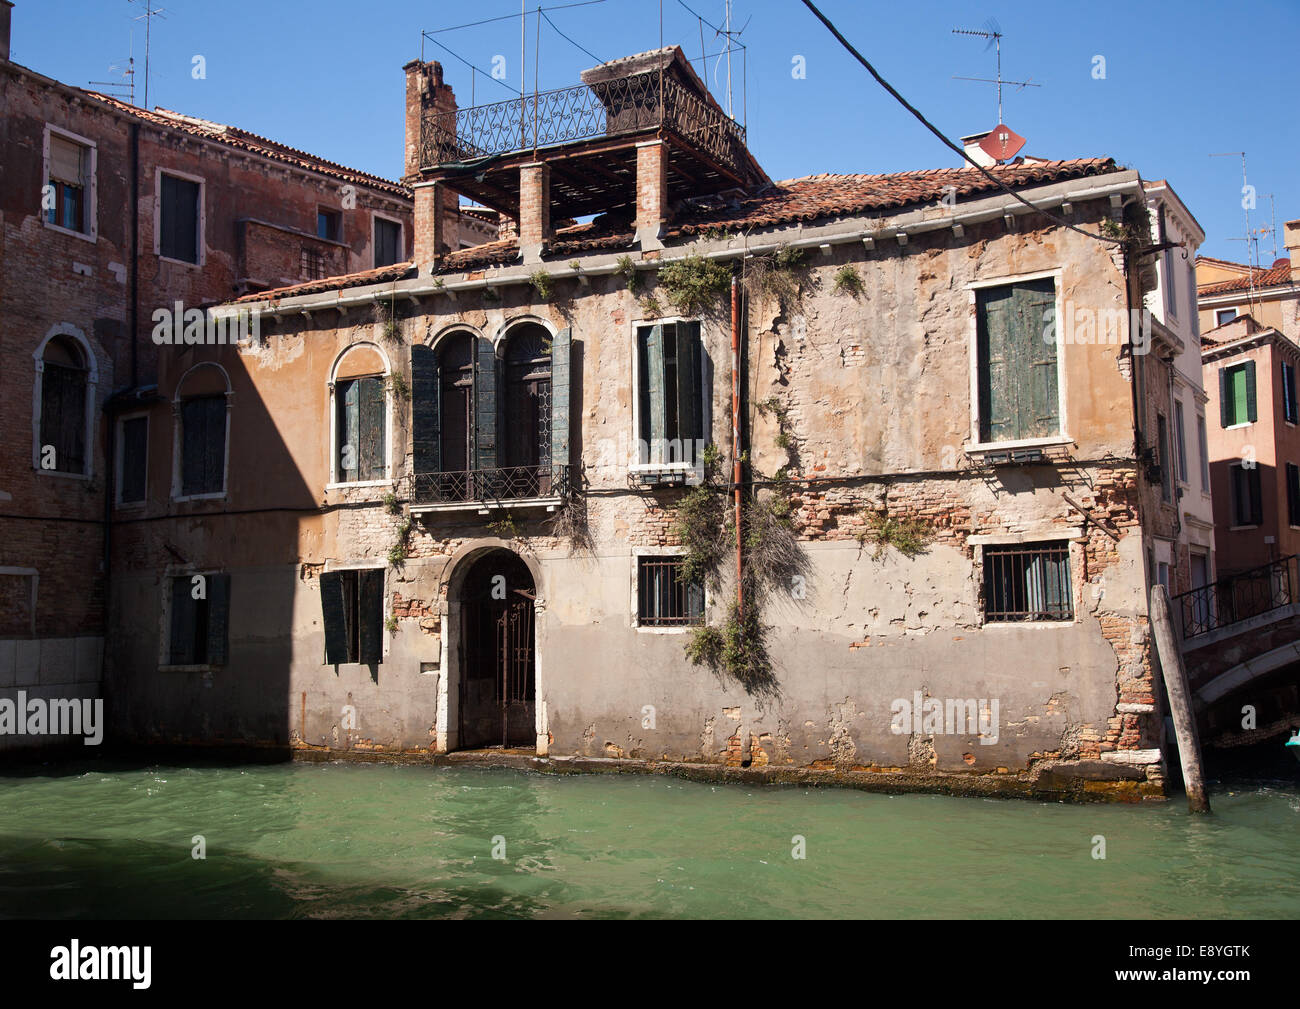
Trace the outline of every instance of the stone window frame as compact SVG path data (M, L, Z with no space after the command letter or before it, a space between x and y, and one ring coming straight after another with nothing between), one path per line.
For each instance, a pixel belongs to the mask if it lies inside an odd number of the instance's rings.
M0 576L23 577L29 579L30 610L30 633L32 638L37 638L37 608L39 585L39 570L36 568L16 566L0 566Z
M714 602L707 582L703 585L704 595L702 617L699 624L685 624L676 626L648 625L640 623L638 585L639 560L643 557L684 557L688 551L683 546L646 546L631 548L629 571L629 613L632 627L637 633L678 635L694 631L697 627L709 625L709 614Z
M1053 280L1056 327L1060 326L1063 315L1063 288L1064 268L1059 266L1050 269L1006 275L972 281L964 285L968 295L969 315L967 329L969 388L969 439L964 448L969 454L1029 447L1067 446L1075 441L1069 432L1067 408L1068 396L1065 362L1065 348L1070 345L1057 331L1057 381L1059 434L1044 437L996 442L981 442L980 437L978 290L1049 278Z
M50 135L56 135L88 149L90 158L84 210L87 229L84 233L49 222L43 208L40 216L44 227L53 231L97 244L98 236L97 205L97 142L66 129L47 122L44 126L43 135L42 188L49 184L50 148Z
M227 499L229 494L229 463L231 447L231 421L234 393L229 374L224 367L214 361L203 361L195 364L184 372L176 384L172 399L173 427L172 474L171 501L178 502ZM222 483L221 491L186 495L183 491L183 426L182 407L184 399L183 390L187 378L196 371L206 367L216 368L222 375L226 386L225 435Z
M118 510L136 510L145 508L148 502L149 472L149 449L152 424L149 411L135 410L120 415L115 419L113 472L114 480L114 508ZM141 501L123 501L121 495L122 491L125 444L123 433L127 420L143 419L146 425L145 448L145 495Z
M206 263L206 181L204 177L160 165L155 168L153 203L153 253L162 261L196 269L202 269ZM197 260L193 262L174 258L163 255L161 251L162 197L162 175L165 175L195 183L199 185L198 201L198 219L196 225Z
M371 210L370 230L371 258L373 268L378 269L383 268L376 263L378 249L376 239L376 225L378 221L382 220L396 225L398 229L398 237L396 253L397 257L394 264L384 264L389 266L407 261L406 252L406 226L404 220L376 210Z
M394 636L386 631L387 624L393 615L393 594L397 583L389 575L387 561L370 558L346 559L327 559L320 571L321 574L368 570L380 570L383 576L383 590L381 594L380 633L381 645L381 665L390 658ZM315 604L317 614L321 611L320 598L320 581L318 576L315 580L318 599ZM322 618L322 646L321 660L323 665L325 658L324 623ZM363 665L360 663L347 663L347 665Z
M697 473L702 467L702 460L667 462L642 461L640 452L641 440L641 391L640 356L638 342L640 329L660 325L696 323L700 326L700 406L702 413L703 445L712 443L714 424L713 396L714 374L713 360L708 351L706 319L699 315L692 317L673 315L629 320L629 339L632 404L630 447L627 462L628 472L633 474L680 473L687 475Z
M46 477L80 480L91 480L94 475L94 460L97 393L99 371L96 357L89 341L81 330L69 323L63 322L52 325L33 352L34 368L32 423L33 451L32 455L33 467L37 474ZM70 339L79 346L85 356L87 371L86 377L84 463L82 472L69 472L41 469L41 427L43 403L44 352L50 341L59 336Z
M350 344L337 354L331 366L327 386L327 403L329 427L327 445L328 456L326 470L327 474L326 491L351 488L390 487L394 485L393 472L394 394L390 377L393 373L392 361L381 345L375 341L361 340ZM358 348L368 348L378 353L384 364L384 371L375 376L367 375L350 376L343 381L366 377L378 377L384 380L385 428L385 477L378 480L352 481L340 480L338 465L338 404L336 398L339 368L347 355Z
M1088 538L1080 527L1040 527L1017 533L997 534L977 534L967 536L966 543L972 549L974 566L973 574L976 590L975 606L979 628L1055 628L1072 627L1081 623L1086 585L1081 581ZM984 571L984 546L1011 546L1065 541L1067 545L1070 568L1070 581L1072 620L1003 621L988 621L985 616Z

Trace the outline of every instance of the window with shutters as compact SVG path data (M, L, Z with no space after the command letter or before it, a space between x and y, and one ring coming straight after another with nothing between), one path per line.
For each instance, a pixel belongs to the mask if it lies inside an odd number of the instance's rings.
M1211 493L1208 441L1206 421L1204 415L1198 414L1197 421L1198 448L1199 452L1201 469L1201 491L1207 494Z
M1230 464L1231 521L1234 528L1262 525L1262 501L1260 471L1258 466L1247 466L1241 463Z
M148 418L144 415L121 418L118 423L116 449L116 476L117 504L123 506L142 504L146 501L147 485Z
M1220 391L1221 426L1225 428L1255 422L1257 417L1256 385L1255 380L1256 366L1254 360L1219 368Z
M447 506L480 501L552 501L567 494L570 457L570 382L572 335L568 328L553 334L536 322L525 321L509 326L499 351L491 340L468 331L454 331L442 336L434 346L416 345L411 348L412 398L413 504Z
M1161 487L1161 497L1164 502L1169 503L1173 501L1173 476L1174 462L1172 453L1170 449L1170 438L1167 420L1163 414L1157 414L1157 430L1158 444L1157 448Z
M983 584L985 621L992 622L1037 621L1073 621L1072 587L1068 541L984 546L983 551Z
M666 321L638 326L636 332L637 427L638 445L637 467L650 470L695 468L701 449L708 439L708 396L704 374L707 363L701 340L701 324L697 321Z
M682 558L678 556L638 556L637 561L637 624L643 627L681 627L702 624L705 606L705 590L701 583L686 580L682 575Z
M387 388L388 359L375 344L359 343L348 347L336 360L331 374L332 432L331 484L379 483L387 481L389 462L389 396Z
M67 335L55 335L46 342L41 353L38 379L40 391L40 411L36 465L40 472L79 475L88 474L88 451L90 387L90 367L85 350L77 340Z
M96 238L95 186L97 147L92 141L47 125L45 132L45 186L42 205L47 225L91 239Z
M1164 289L1164 297L1166 312L1168 316L1176 318L1178 314L1177 289L1175 278L1175 261L1173 249L1164 249L1162 256L1161 282ZM1158 239L1161 244L1169 241L1165 209L1162 205L1158 212Z
M1175 400L1175 411L1174 416L1178 471L1177 477L1181 484L1189 484L1189 479L1184 412L1183 404Z
M1286 361L1282 361L1281 366L1282 395L1284 414L1284 420L1289 424L1295 425L1297 421L1297 405L1296 372L1295 365Z
M201 265L203 261L204 218L203 211L203 180L198 177L163 171L159 168L156 178L157 191L155 251L164 258L180 262Z
M230 576L222 572L191 572L172 576L167 580L168 590L166 605L167 623L169 630L162 664L166 667L203 667L226 666L228 659Z
M1285 468L1288 515L1288 524L1293 527L1300 527L1300 468L1295 464L1287 462Z
M989 444L1051 438L1061 434L1058 364L1058 341L1055 328L1055 281L1051 277L977 289L975 293L976 325L976 394L979 443Z
M321 574L320 583L325 644L324 664L335 665L352 663L379 664L383 661L384 568L365 568L328 571Z
M374 264L376 268L395 264L403 261L402 250L402 227L399 222L375 216L374 221Z
M189 369L178 385L174 408L176 430L174 454L173 498L178 500L224 496L226 489L227 455L230 420L230 384L224 369L214 363L206 362Z

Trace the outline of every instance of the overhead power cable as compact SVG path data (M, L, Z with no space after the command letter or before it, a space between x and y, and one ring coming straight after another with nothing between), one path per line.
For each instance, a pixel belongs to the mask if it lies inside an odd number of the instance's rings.
M495 82L509 90L512 95L518 96L518 92L503 80L490 74L473 64L438 40L429 37L428 33L424 33L424 37L475 72Z
M435 34L507 20L513 20L520 15L509 14L460 25L447 27L424 33L428 35ZM550 8L552 10L557 10L592 5L605 2L605 0L580 0L576 2L564 4Z
M1092 239L1117 245L1124 244L1123 240L1082 229L1040 207L1035 206L977 162L964 150L950 140L892 86L877 71L839 31L831 21L809 0L801 1L823 24L846 50L861 64L886 91L943 143L991 181L1020 203L1063 227Z
M563 38L596 62L602 64L606 62L601 57L597 56L559 29L548 15L546 14L545 9L539 6L538 11L552 29Z

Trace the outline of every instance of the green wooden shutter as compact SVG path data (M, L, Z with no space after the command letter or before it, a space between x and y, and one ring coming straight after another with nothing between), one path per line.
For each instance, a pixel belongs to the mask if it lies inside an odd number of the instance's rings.
M486 338L478 337L475 346L474 385L474 467L480 471L496 469L498 465L497 445L498 361L492 342Z
M1220 415L1221 427L1226 428L1230 426L1232 422L1231 418L1230 399L1232 391L1227 368L1220 367L1218 372L1219 380Z
M386 434L386 412L384 398L384 383L382 378L364 378L355 383L359 386L358 407L359 458L359 480L378 480L385 478Z
M678 434L682 447L681 460L694 459L695 439L702 437L701 376L701 354L700 323L694 322L677 324L677 404Z
M413 469L416 474L440 472L440 371L437 355L431 347L420 344L411 347L412 393L412 425Z
M1014 292L1010 287L981 289L977 294L977 337L980 440L985 443L1015 439L1016 402L1014 385L1010 380L1015 365L1014 350L1011 339Z
M570 454L571 350L572 338L571 328L566 328L557 333L551 341L551 415L550 422L551 444L551 466L567 466L571 463Z
M648 395L649 417L649 462L662 462L664 457L664 442L666 438L666 381L663 325L655 324L646 336L646 374L643 379Z
M344 580L345 572L325 572L320 575L320 587L325 640L325 664L334 665L350 662L348 651L347 607L345 603Z
M171 589L171 600L169 665L188 665L194 663L194 601L191 596L191 580L188 575L172 578Z
M355 379L338 383L336 390L339 405L337 427L338 476L341 482L350 482L358 479L361 448L359 442L359 403L360 393L359 384ZM350 459L352 466L344 465Z
M1244 370L1245 375L1246 405L1246 419L1252 423L1257 422L1256 372L1256 364L1254 360L1247 360Z
M1045 279L1017 285L1016 340L1022 392L1018 396L1018 438L1046 437L1059 433L1059 407L1056 339L1044 340L1044 333L1049 325L1055 338L1055 292L1053 279Z
M207 662L212 665L222 666L228 663L228 640L230 589L230 576L226 573L214 573L206 576L206 589L208 609L207 648Z
M382 664L383 601L384 583L384 569L364 569L357 572L359 584L358 597L359 653L356 660L364 664Z

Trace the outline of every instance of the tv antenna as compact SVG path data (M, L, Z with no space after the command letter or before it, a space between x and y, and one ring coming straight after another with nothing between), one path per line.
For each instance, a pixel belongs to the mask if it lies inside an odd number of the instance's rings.
M996 50L996 61L997 75L995 79L959 76L954 75L952 79L956 79L986 83L997 84L998 118L999 125L1003 122L1003 85L1014 85L1018 91L1026 87L1041 87L1041 84L1032 82L1032 79L1024 81L1004 81L1001 72L1001 64L1000 45L1003 34L997 21L991 18L986 22L983 30L952 29L954 34L981 37L987 40L984 52L993 46Z
M738 30L732 28L732 0L725 0L724 19L721 27L715 30L715 37L726 36L726 47L724 52L719 55L719 64L725 55L727 71L726 111L728 117L734 119L733 104L732 70L731 57L733 38L742 34L752 17ZM716 64L715 66L715 81L716 79ZM745 49L742 44L740 48Z
M1211 153L1209 157L1237 157L1241 158L1243 184L1241 201L1245 217L1245 229L1244 236L1230 241L1245 241L1247 249L1247 259L1249 295L1249 304L1253 310L1255 299L1254 281L1258 262L1257 237L1252 233L1250 212L1253 194L1248 183L1246 151L1232 152Z
M120 72L121 79L114 81L90 81L89 84L99 86L104 89L104 93L119 99L125 98L129 104L134 105L134 78L133 37L132 35L131 51L125 62L125 67L121 60L109 66L109 73Z
M165 18L165 8L153 8L150 0L128 0L133 3L143 3L144 13L134 18L135 21L144 21L146 25L146 46L143 107L148 110L148 91L150 75L150 44L151 40L150 32L153 17Z

